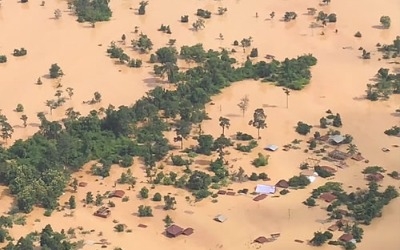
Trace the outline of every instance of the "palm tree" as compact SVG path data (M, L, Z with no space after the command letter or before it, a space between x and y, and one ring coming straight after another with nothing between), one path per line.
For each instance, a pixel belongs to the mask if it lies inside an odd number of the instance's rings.
M286 88L283 88L284 93L285 93L287 98L286 99L286 108L288 108L289 104L289 100L290 90Z
M178 72L179 68L178 67L175 63L169 62L167 62L161 66L161 75L163 78L166 73L168 80L169 83L173 83L177 80L176 79Z
M229 129L230 125L230 121L229 119L224 117L220 117L219 120L219 126L223 127L222 128L222 136L224 136L224 134L225 128Z
M348 154L353 155L358 152L358 149L356 145L354 144L349 144L347 150Z

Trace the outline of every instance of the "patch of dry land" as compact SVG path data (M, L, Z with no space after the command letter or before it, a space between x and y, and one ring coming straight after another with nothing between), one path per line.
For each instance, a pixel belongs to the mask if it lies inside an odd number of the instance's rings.
M400 91L399 62L394 45L391 52L380 51L383 45L390 45L400 34L400 2L396 0L375 1L369 0L340 1L256 0L149 0L144 15L139 15L139 1L110 1L111 19L103 22L78 22L73 5L64 0L19 2L0 0L0 54L8 59L0 65L1 114L2 142L0 173L0 211L2 215L0 236L1 248L35 231L40 232L48 224L56 231L64 230L67 240L89 250L94 249L197 249L312 249L325 240L320 249L378 249L393 250L399 247L400 199L395 197L400 184L396 174L400 169L399 137L386 135L383 131L399 125ZM179 54L183 45L191 46L201 43L206 50L227 51L226 55L237 60L232 64L206 52L194 52L191 60L170 53L174 46ZM259 201L254 201L256 184L275 186L279 180L289 181L290 188L277 187L276 192ZM317 58L317 64L278 65L274 62L309 54L308 59ZM167 237L166 228L170 224L193 229L193 234ZM346 232L359 241L359 226L363 231L362 242L346 243L337 240ZM342 183L341 190L312 191L328 182ZM317 20L320 11L336 15L336 22ZM131 44L147 43L146 36L151 40L153 47L142 52ZM154 88L159 91L136 105L131 105ZM238 141L237 131L254 137L253 141ZM57 64L61 70L52 78L49 71L52 64ZM390 16L390 28L383 28L380 17ZM308 68L313 77L301 90L291 90L307 81ZM375 84L368 94L379 101L366 100L367 84ZM50 244L48 238L41 242L52 249L71 249ZM7 229L4 222L9 215L14 219L14 226ZM333 201L326 201L318 196L327 193L334 194ZM124 198L110 197L114 190L122 190ZM148 212L153 216L138 216L140 205ZM93 215L103 206L106 219ZM277 145L277 151L265 151L266 145ZM337 230L332 227L342 216L344 221ZM209 118L201 122L202 113L193 111L205 110ZM198 8L205 15L212 13L210 18L197 17ZM267 239L266 243L253 243L261 235ZM213 220L218 215L228 218L223 223ZM389 69L389 77L383 71L376 77L379 68ZM251 162L258 157L262 166L257 167ZM161 194L161 201L152 201L155 193ZM112 59L107 52L109 48L118 58ZM283 78L287 91L277 84ZM305 188L294 187L297 182L304 182ZM183 15L188 15L188 23L180 22ZM40 245L38 239L31 236L34 246ZM251 66L263 60L269 65ZM324 231L334 230L322 236L314 233ZM257 57L249 57L254 48L258 53ZM97 17L88 10L87 19ZM162 24L169 27L164 32L159 30ZM231 67L244 69L234 73ZM303 204L313 193L315 198ZM58 206L53 203L60 194ZM18 213L18 207L29 213ZM315 177L314 169L322 176ZM93 194L93 203L87 193ZM240 46L232 45L236 39ZM114 41L114 51L109 45Z

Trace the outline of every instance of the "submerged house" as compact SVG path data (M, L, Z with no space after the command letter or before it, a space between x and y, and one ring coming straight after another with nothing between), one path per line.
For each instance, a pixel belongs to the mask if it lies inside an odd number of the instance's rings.
M111 210L109 208L105 207L102 207L98 209L94 214L94 215L102 218L106 218L110 216L111 214Z
M223 223L224 222L227 220L227 217L221 214L219 215L217 215L214 219L215 221Z
M260 194L274 194L276 191L276 187L272 185L269 185L257 184L255 191L255 193Z
M184 229L174 224L166 228L166 235L169 237L176 237L182 234L184 230Z
M115 197L119 198L123 198L125 194L125 191L121 190L116 190L114 191L109 194L109 198Z
M350 156L346 153L338 150L334 150L329 153L328 152L328 156L334 159L339 160L345 160Z

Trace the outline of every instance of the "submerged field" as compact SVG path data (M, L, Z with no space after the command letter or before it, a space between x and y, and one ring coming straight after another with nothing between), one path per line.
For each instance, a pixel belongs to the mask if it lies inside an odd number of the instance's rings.
M361 171L368 166L382 166L386 171L384 179L379 183L381 192L389 185L399 188L400 182L386 175L393 171L400 171L400 158L399 137L385 135L384 131L393 126L400 126L399 114L394 111L400 108L400 95L392 94L388 100L372 102L365 98L365 92L380 68L387 68L394 73L399 73L399 58L382 59L382 53L377 50L376 44L391 44L400 33L399 1L389 0L384 4L374 1L332 2L327 5L317 1L206 1L153 0L146 6L146 15L138 15L139 1L110 1L113 14L110 21L96 23L93 29L90 23L79 23L65 1L47 1L43 7L38 3L0 2L0 55L7 55L7 62L0 64L1 113L7 117L14 130L11 138L4 141L4 148L8 148L18 139L27 139L41 128L37 113L43 111L49 121L61 121L70 107L85 116L92 110L123 105L130 106L156 86L172 90L176 88L167 78L155 75L150 57L157 49L168 46L170 39L176 39L174 46L180 51L181 46L201 43L205 49L238 51L229 55L237 60L235 67L243 66L252 48L258 48L258 57L250 59L255 63L262 60L271 61L264 56L272 55L279 61L310 53L319 61L311 69L311 81L304 89L290 92L288 100L282 88L270 83L253 80L236 81L212 98L204 108L210 119L201 122L201 130L215 139L221 135L220 117L228 118L230 125L224 132L226 137L234 140L237 132L247 133L256 138L258 146L249 153L243 153L231 147L224 148L227 172L232 175L241 167L247 175L265 172L271 180L238 182L226 181L210 191L216 193L219 189L236 191L246 188L251 191L246 195L208 197L198 203L189 191L169 185L151 184L142 157L134 157L133 165L125 169L113 164L109 177L94 176L90 170L95 161L90 161L71 176L81 182L86 182L87 186L78 188L76 193L69 186L60 198L59 204L67 203L73 194L76 198L76 208L72 214L67 204L62 211L54 211L50 217L43 216L45 209L36 207L26 217L26 225L9 228L10 234L15 240L33 231L41 231L48 223L56 230L75 228L75 241L84 240L84 249L101 249L101 239L107 239L110 248L132 249L136 248L155 249L162 245L164 249L306 249L315 248L307 244L316 231L325 231L332 223L325 222L327 215L325 201L317 200L318 207L308 207L301 203L310 196L311 191L329 180L319 177L307 187L275 198L271 195L257 203L250 194L258 183L270 184L299 175L299 164L318 158L320 165L335 167L337 171L330 181L341 182L346 192L356 192L357 188L366 189L368 183ZM327 110L340 114L343 124L340 128L329 127L353 137L353 143L368 162L346 159L347 168L336 168L334 163L309 150L306 142L318 130L322 135L330 130L320 128L320 118L326 115ZM363 225L364 235L362 242L357 244L358 249L375 249L383 245L387 250L396 249L400 242L396 230L400 222L399 199L395 199L382 209L382 217L376 218L367 226ZM116 198L102 200L106 206L111 199L116 205L111 208L111 216L104 219L92 215L99 208L93 204L85 205L83 201L88 192L101 195L116 189L124 190L129 199L124 201ZM164 132L165 137L174 148L155 167L157 173L177 172L178 177L183 176L185 167L172 166L171 154L180 155L185 159L191 158L180 150L180 142L173 142L176 135L171 125L171 131ZM105 51L113 40L131 58L142 59L143 65L139 68L131 68L110 58ZM168 238L164 236L166 214L178 225L195 229L193 235ZM310 28L316 17L306 14L309 7L337 15L337 23L328 23L325 27ZM217 159L218 153L214 152L209 156L196 154L189 169L204 171L212 175L208 170L210 161ZM267 116L267 128L259 130L261 139L257 141L257 129L248 124L257 108L262 108ZM132 48L131 40L138 39L140 33L147 35L154 44L150 53L140 53ZM17 204L8 186L1 186L1 203L0 212L5 214ZM176 210L163 210L164 203L150 200L157 191L163 196L169 194L176 199ZM196 9L211 10L211 19L205 19L204 28L196 31L191 28L196 19ZM197 146L199 124L193 124L192 132L183 142L184 149ZM54 99L58 89L66 97L65 104L50 111L45 101ZM129 168L136 179L134 188L127 184L117 184L118 178ZM295 127L299 121L312 125L311 132L306 137L295 132ZM268 166L257 168L251 164L259 153L269 155ZM254 239L260 236L268 237L272 233L280 233L280 237L272 243L253 244ZM64 76L57 79L49 78L49 68L55 62L62 68ZM139 205L149 205L153 211L153 217L137 217ZM232 41L252 37L251 47L232 46ZM382 15L391 16L391 28L382 29L379 20ZM318 144L317 150L327 145L326 152L336 149L346 151L348 145L335 146L328 144ZM280 20L289 10L297 13L297 19L286 23ZM178 60L180 72L195 67L195 63ZM250 101L244 116L238 104L245 95ZM295 139L300 140L299 149L282 150L284 145L291 144ZM11 52L22 47L27 50L27 55L15 58ZM138 192L145 186L149 190L149 199L141 199ZM218 213L229 217L225 223L218 223L213 220ZM267 144L275 144L280 148L275 152L268 152L263 149ZM362 59L359 46L371 53L371 59ZM88 103L96 92L101 93L101 101L92 104ZM172 35L158 31L161 24L170 26ZM116 224L125 224L125 232L114 232ZM182 15L189 15L189 23L180 23ZM18 103L23 105L24 112L15 112ZM227 8L226 14L218 15L219 7ZM27 126L23 127L22 114L27 116ZM73 95L68 97L66 88L73 88ZM61 17L55 18L55 9L61 10ZM353 36L358 30L362 35L361 39ZM334 232L335 241L343 232ZM330 249L334 246L324 245L320 249ZM145 224L148 228L139 228L137 224ZM39 77L44 84L36 85ZM270 12L275 12L275 17L271 20ZM164 119L173 124L174 119ZM124 33L126 43L121 40ZM298 244L295 239L305 241Z

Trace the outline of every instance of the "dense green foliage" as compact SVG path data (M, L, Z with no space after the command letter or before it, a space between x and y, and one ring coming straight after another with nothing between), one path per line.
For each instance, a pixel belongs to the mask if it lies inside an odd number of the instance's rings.
M305 176L301 175L299 176L294 176L290 178L288 182L290 187L304 187L310 184L310 180Z
M350 212L349 216L353 217L356 221L367 225L371 222L373 218L381 216L382 209L386 205L393 199L399 195L395 187L389 185L382 193L378 189L378 185L375 181L368 184L368 189L355 192L347 193L343 191L340 183L332 182L327 182L326 184L312 191L312 197L316 198L324 192L332 192L338 199L330 205L332 210L341 205L345 205ZM372 167L368 172L374 170L378 171L380 169Z
M386 29L390 27L391 25L391 18L388 16L381 16L380 18L380 22L385 29L386 27Z
M379 51L383 53L384 53L383 59L388 59L391 57L395 58L396 57L400 56L400 36L397 36L395 40L394 40L392 44L384 45L381 46L380 44L376 45L379 47L378 50Z
M7 56L5 55L0 55L0 63L4 63L7 62Z
M75 13L78 17L78 22L83 22L87 21L92 23L100 21L108 21L112 15L112 12L108 5L110 1L106 0L74 0L73 3Z
M387 99L389 98L391 94L400 94L400 74L392 73L390 73L389 69L385 68L380 68L377 73L376 75L376 79L375 83L371 84L367 84L367 92L366 90L367 95L366 98L372 101L376 101L382 99Z
M400 127L398 126L393 126L393 127L389 129L384 131L385 134L391 136L396 136L400 135Z
M22 48L18 49L14 49L13 54L13 56L19 57L27 55L27 50L25 48Z
M273 77L278 80L287 71L291 72L293 64L297 66L292 69L296 76L300 68L308 70L311 61L315 62L315 58L309 55L286 61L282 65L276 61L271 63L259 62L254 64L250 61L246 62L244 67L236 68L232 66L236 61L230 57L227 51L218 52L210 50L202 56L193 55L194 58L204 58L201 66L196 66L184 72L180 72L180 80L176 90L167 90L160 87L156 87L130 107L121 106L117 109L111 105L104 110L104 115L100 116L98 111L92 110L88 116L80 116L78 112L69 112L67 117L61 121L48 121L43 113L38 114L40 121L39 131L28 140L18 140L8 149L0 148L0 181L9 186L12 194L16 196L18 209L25 212L30 212L34 205L40 205L47 209L54 209L58 205L57 200L67 184L69 173L78 169L92 159L100 162L92 167L93 173L104 177L108 176L112 164L119 164L134 156L141 157L147 169L153 169L157 162L165 158L170 148L169 142L162 133L177 126L177 134L183 139L187 138L192 126L207 118L204 108L211 96L219 93L222 88L229 86L231 82L252 78L260 78ZM211 176L203 172L195 171L188 177L187 186L185 178L176 180L175 185L193 190L206 190L211 183ZM173 62L177 53L166 49L159 49L157 55L161 62ZM214 141L213 150L232 144L229 139L222 137ZM162 118L179 118L177 124L166 124ZM5 129L6 134L5 139L11 137L10 131ZM205 191L198 195L206 195ZM135 179L129 178L129 182ZM297 81L295 76L293 80Z
M312 126L300 121L297 124L296 129L295 129L297 133L301 134L302 135L307 135L310 131L312 127Z
M77 243L73 243L67 240L67 235L62 231L61 233L54 231L50 225L46 225L41 232L36 232L29 234L24 238L22 237L14 244L13 242L9 242L9 244L2 249L7 250L29 250L37 248L34 243L39 243L41 249L48 249L67 250L71 250L76 249L82 247Z
M211 12L207 10L199 9L197 9L196 15L200 17L208 19L209 18L211 18Z

